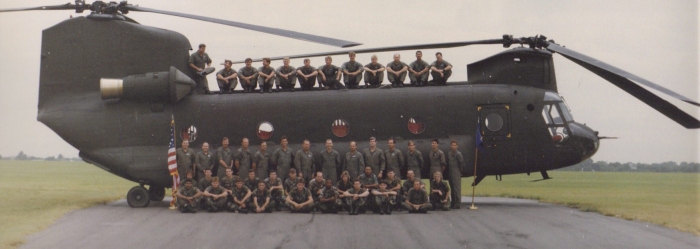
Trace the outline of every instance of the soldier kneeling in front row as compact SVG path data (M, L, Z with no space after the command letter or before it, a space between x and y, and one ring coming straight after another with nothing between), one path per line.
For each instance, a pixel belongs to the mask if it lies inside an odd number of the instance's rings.
M432 207L433 205L433 210L440 209L447 212L450 208L450 188L448 182L443 180L442 173L436 172L432 175L434 176L430 183L430 200Z
M289 194L286 200L289 208L292 213L308 213L312 211L314 207L314 203L311 192L308 188L304 187L304 180L298 180L296 184L296 188L292 189Z
M205 190L203 195L206 197L206 207L209 212L217 212L225 209L228 192L224 188L219 185L219 181L218 177L213 177L211 181L211 185Z
M337 213L340 206L340 202L338 190L335 186L332 185L332 179L325 179L325 186L320 190L319 195L319 200L317 204L318 209L323 213Z
M349 212L350 215L356 215L359 213L364 213L365 211L366 198L369 194L369 191L366 189L361 187L360 179L355 179L353 183L353 188L351 188L343 194L345 198L345 207Z
M178 209L183 213L191 212L196 213L199 201L199 199L202 194L200 190L193 186L193 179L186 179L184 182L184 186L179 189L176 194L178 205Z
M232 212L247 213L249 209L251 209L252 202L250 198L252 193L248 187L243 185L243 180L238 178L235 183L235 187L231 190L231 198L229 198L229 202L227 206L227 211Z
M274 206L274 202L271 202L270 193L266 186L266 182L258 181L258 187L253 193L253 206L250 208L256 213L260 213L264 212L267 213L271 213Z
M409 213L426 213L433 208L428 199L427 193L421 187L422 182L418 179L413 181L413 188L409 190L406 197L406 201L402 204L403 208L409 211Z
M379 189L374 189L371 191L375 199L375 203L379 210L380 215L386 214L390 215L391 213L392 206L394 206L396 202L396 198L397 192L387 189L387 182L382 180L379 184Z

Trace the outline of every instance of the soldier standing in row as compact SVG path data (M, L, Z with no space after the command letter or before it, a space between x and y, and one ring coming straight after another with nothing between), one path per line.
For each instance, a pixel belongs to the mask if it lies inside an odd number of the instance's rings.
M206 48L206 44L200 44L197 51L191 54L189 58L189 66L196 74L195 78L197 93L204 93L208 94L209 92L208 82L206 78L207 74L213 72L213 67L211 71L205 70L211 65L212 61L208 54L205 52Z
M294 159L294 164L297 172L302 173L304 178L304 182L309 182L313 176L316 171L315 168L315 162L313 154L310 150L310 141L305 139L302 145L302 149L297 152Z
M270 192L267 188L265 182L259 182L257 187L253 193L253 204L252 208L255 213L260 213L264 212L267 213L271 213L274 206L274 202L271 202Z
M356 215L359 213L365 213L365 208L366 198L369 194L369 191L366 189L361 187L360 179L355 179L353 182L353 188L351 188L342 195L345 197L345 206L348 211L350 215Z
M196 153L195 160L196 175L196 179L200 180L205 177L205 170L212 170L215 164L214 160L212 160L212 155L209 151L209 145L206 141L202 145L202 151Z
M218 85L221 93L232 93L238 84L238 75L236 70L232 69L232 61L228 60L225 60L225 68L217 72L216 76Z
M271 61L270 58L263 58L263 66L258 69L258 77L257 81L260 88L260 92L261 94L267 91L272 94L272 87L274 83L275 77L275 69L270 66Z
M213 177L210 187L206 188L203 195L206 197L206 207L209 212L217 212L222 210L226 207L226 203L228 192L224 188L219 185L219 180L217 177Z
M195 152L189 149L189 141L183 139L182 143L182 147L176 150L177 166L178 176L185 176L188 171L194 172Z
M365 86L378 87L382 84L384 76L385 67L381 64L377 63L378 59L376 55L372 55L371 59L371 63L364 66L364 78Z
M302 91L311 90L315 84L316 76L320 73L316 68L310 65L310 59L306 58L304 61L304 66L296 69L296 71L298 80ZM319 81L319 88L322 87Z
M246 57L245 62L245 66L239 69L238 75L241 85L246 93L252 92L257 86L257 79L258 73L256 68L252 66L252 59Z
M314 207L314 203L312 195L309 189L305 188L303 180L299 180L296 184L296 187L292 189L287 197L287 203L292 213L308 213L312 211Z
M191 212L192 213L196 213L199 201L199 199L202 194L200 190L193 186L193 179L186 179L184 183L184 187L181 187L176 193L178 205L178 209L183 213Z
M446 85L446 81L448 80L452 73L452 66L449 62L442 60L442 52L436 52L436 58L437 60L433 62L430 66L431 66L431 74L433 78L433 82L437 85Z
M241 179L237 179L235 183L235 187L231 191L231 197L232 195L231 201L228 205L228 211L233 212L237 211L240 213L247 213L251 206L251 202L250 197L252 194L249 188L245 186Z
M269 175L269 154L267 151L267 145L265 141L262 141L260 145L260 150L255 153L253 157L252 164L252 169L256 172L256 176L259 176L260 178L264 178Z
M409 150L406 155L407 171L409 170L413 171L415 175L417 178L421 178L421 171L423 167L424 163L424 159L420 151L416 150L415 147L415 142L413 141L409 141L408 144L408 148Z
M243 138L241 144L241 148L238 149L235 158L235 166L238 176L242 178L246 177L251 168L252 154L248 149L249 143L248 138Z
M283 66L278 67L275 72L276 78L276 86L279 92L281 87L282 90L294 91L295 86L297 77L296 74L297 69L294 67L289 65L290 61L289 57L285 57L283 60Z
M439 143L438 139L433 139L431 143L432 150L430 152L430 175L433 176L435 172L439 172L442 174L444 171L446 167L446 161L444 152L437 147Z
M274 207L278 212L284 204L284 189L283 184L281 179L277 177L277 173L275 171L271 171L268 178L267 177L264 181L270 192L271 201L274 202Z
M445 181L443 179L442 173L436 171L433 178L430 182L430 202L434 209L440 209L444 211L448 211L450 207L450 189L449 184Z
M385 151L386 165L386 171L392 170L397 177L401 179L401 171L405 166L405 159L403 153L399 150L395 148L395 141L392 137L388 141L388 150Z
M355 141L351 141L349 146L350 150L345 156L344 167L344 171L347 171L349 174L351 182L352 181L357 178L362 171L365 167L365 163L364 158L361 153L356 150L357 146Z
M427 193L421 187L422 182L418 179L413 181L413 187L407 193L407 197L404 203L402 203L403 208L409 211L409 213L426 213L433 208L430 202L429 202Z
M352 89L357 88L362 78L362 73L364 69L361 63L355 61L356 55L352 50L349 54L350 61L346 62L341 66L341 70L343 74L343 78L344 82L347 87Z
M219 166L217 172L217 176L220 178L224 177L226 172L226 169L232 169L233 167L233 152L229 147L229 140L226 136L222 140L222 147L220 147L217 151L217 157L219 161Z
M337 213L340 206L340 202L338 189L332 185L331 179L325 179L325 186L320 190L319 195L319 201L317 204L318 209L323 213Z
M409 72L409 77L412 85L417 86L423 86L427 84L428 78L428 72L431 66L426 62L422 60L422 52L417 50L416 55L416 61L412 62L408 68Z
M333 150L333 143L331 139L326 139L326 149L320 152L321 156L321 170L326 179L330 179L333 183L337 183L337 169L341 168L341 158L339 154L336 150Z
M277 171L279 177L284 181L287 179L289 172L293 162L293 151L287 147L288 145L288 140L286 136L282 136L280 144L282 146L273 152L271 160L273 164L276 168L276 173Z
M393 57L393 61L386 65L387 77L388 81L392 84L393 87L403 87L403 83L406 77L408 69L408 65L405 63L400 61L400 54L396 53Z
M451 196L452 200L452 209L460 209L461 197L461 172L464 167L465 163L464 159L461 152L457 150L458 146L457 142L453 140L450 145L451 150L448 152L447 159L448 157L447 164L449 169L450 179Z
M377 177L382 178L386 165L386 159L384 154L382 150L376 147L376 137L370 137L369 142L370 147L363 150L363 154L364 160L366 165L372 168L372 172L377 172Z
M325 65L318 68L318 75L317 77L319 85L319 89L329 89L331 88L336 89L345 88L340 82L341 70L336 66L332 64L332 57L328 56L325 59Z

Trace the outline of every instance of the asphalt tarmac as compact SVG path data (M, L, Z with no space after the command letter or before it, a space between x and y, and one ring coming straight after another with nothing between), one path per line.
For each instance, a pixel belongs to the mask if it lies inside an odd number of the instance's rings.
M435 211L424 214L409 214L405 212L395 212L391 215L365 214L350 216L345 212L338 214L292 214L287 211L266 214L208 213L201 211L195 214L184 214L167 208L168 202L152 202L148 208L131 209L124 200L71 212L46 229L28 237L22 248L699 248L700 237L652 224L609 217L591 212L584 212L562 206L539 203L535 201L503 198L476 198L477 210L467 210L469 198L463 197L462 209L444 212Z

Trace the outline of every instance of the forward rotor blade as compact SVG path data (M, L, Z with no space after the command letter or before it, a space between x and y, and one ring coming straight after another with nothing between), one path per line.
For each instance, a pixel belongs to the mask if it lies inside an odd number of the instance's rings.
M61 5L46 6L32 7L24 8L4 9L0 9L0 13L3 12L11 12L22 11L43 10L72 10L76 9L77 6L70 3L65 4Z
M424 49L447 48L472 45L489 44L503 44L504 39L492 39L488 40L469 41L459 42L442 43L428 44L422 44L398 46L374 48L362 49L354 50L348 50L329 52L325 52L305 54L286 56L271 57L271 60L279 60L289 56L290 59L299 58L312 57L336 55L345 54L351 51L358 53L356 54L381 52L394 51L411 50ZM262 61L262 57L257 59L253 59L254 62ZM232 63L241 63L245 61L235 61Z
M559 53L566 58L578 64L605 79L648 105L686 128L700 128L700 121L692 116L679 109L679 108L628 79L628 75L634 76L634 80L642 79L631 74L602 62L589 57L564 48L552 43L546 48ZM697 103L667 89L645 80L644 81L649 84L643 84L668 94L686 102L697 105Z
M126 8L131 11L151 12L160 14L169 15L198 20L232 26L252 30L296 39L345 48L360 45L362 44L359 43L331 38L314 35L292 31L255 25L232 21L208 17L175 12L154 9L135 6L133 5L127 5Z

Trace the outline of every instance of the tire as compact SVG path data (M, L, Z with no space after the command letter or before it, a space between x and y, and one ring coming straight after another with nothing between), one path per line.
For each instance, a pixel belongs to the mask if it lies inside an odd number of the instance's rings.
M165 196L165 188L163 187L151 185L148 190L150 199L152 201L163 201L163 200Z
M149 193L149 191L145 188L141 186L135 186L128 191L127 197L127 201L129 205L133 208L140 208L147 207L150 202Z

